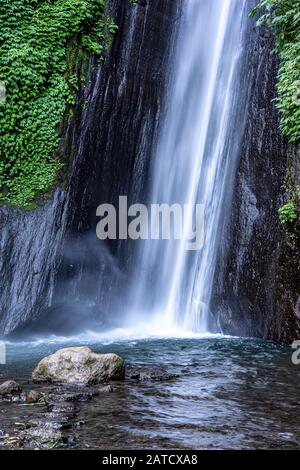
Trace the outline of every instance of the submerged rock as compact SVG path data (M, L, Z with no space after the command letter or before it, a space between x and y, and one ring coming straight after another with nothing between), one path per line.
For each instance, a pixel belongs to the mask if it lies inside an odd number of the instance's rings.
M170 374L167 370L157 367L141 367L136 369L132 369L129 374L129 378L132 379L142 381L158 380L157 381L169 380L173 379L177 377L178 376L174 374Z
M34 404L38 403L39 404L45 404L45 399L44 394L35 390L31 390L25 393L25 399L27 403Z
M18 383L12 380L10 380L5 382L0 385L0 396L7 397L16 396L18 396L22 393L22 389Z
M64 434L67 430L68 433L73 424L73 420L77 418L78 409L76 407L74 403L60 402L53 405L49 405L45 412L36 418L27 421L26 425L26 429L21 430L18 435L21 440L23 446L30 448L37 448L41 449L54 448L63 448L74 445L75 441L75 437Z
M101 387L97 390L101 393L110 393L114 392L114 388L110 385L106 385Z
M53 354L41 360L32 373L32 378L34 382L66 383L78 382L76 383L92 384L112 380L123 380L125 375L125 369L124 360L119 356L113 353L107 354L97 354L93 352L87 347L71 347L59 350Z
M50 448L59 447L63 445L63 436L59 426L56 425L56 423L46 422L39 423L32 423L31 427L21 432L19 437L22 439L23 443L29 447L46 448L44 449Z
M94 396L99 395L99 391L95 388L91 387L89 384L85 385L81 383L80 384L74 383L70 383L68 384L58 384L52 387L51 388L47 396L47 400L49 404L57 403L62 402L82 402L91 400Z

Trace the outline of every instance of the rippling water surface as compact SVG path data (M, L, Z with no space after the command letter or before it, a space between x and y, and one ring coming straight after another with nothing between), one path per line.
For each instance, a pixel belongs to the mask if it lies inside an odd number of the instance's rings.
M177 379L168 381L140 383L128 381L123 384L117 384L114 393L101 394L90 402L80 403L78 418L86 423L75 431L78 447L104 448L109 449L152 448L167 449L171 448L192 449L261 448L298 448L300 444L299 416L300 366L294 366L291 361L292 349L261 341L221 337L186 338L150 339L89 344L96 352L115 352L124 357L128 365L163 366L170 372L180 375ZM8 346L8 364L0 367L0 379L12 378L18 380L26 388L32 386L28 382L32 369L40 358L68 344L22 343ZM40 407L25 407L19 404L6 404L2 402L0 406L0 430L12 426L14 421L26 420L29 416L41 412Z

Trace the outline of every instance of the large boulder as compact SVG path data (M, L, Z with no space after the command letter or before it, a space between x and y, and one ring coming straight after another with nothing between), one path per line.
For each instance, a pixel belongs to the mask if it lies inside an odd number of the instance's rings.
M53 354L41 360L32 373L32 378L34 382L67 383L78 382L88 384L94 384L111 380L123 380L125 375L125 368L123 359L117 355L112 353L108 354L97 354L93 352L87 347L70 347L59 350Z

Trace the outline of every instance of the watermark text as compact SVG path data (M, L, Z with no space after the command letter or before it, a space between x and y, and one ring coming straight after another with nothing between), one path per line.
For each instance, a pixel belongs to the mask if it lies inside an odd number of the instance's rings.
M204 242L204 219L205 213L203 204L152 204L148 207L143 204L135 204L128 206L127 196L120 196L118 211L113 204L102 204L98 206L96 213L100 220L97 224L96 231L97 237L101 240L114 240L118 239L125 240L129 238L133 240L183 240L185 244L185 249L189 251L202 250Z

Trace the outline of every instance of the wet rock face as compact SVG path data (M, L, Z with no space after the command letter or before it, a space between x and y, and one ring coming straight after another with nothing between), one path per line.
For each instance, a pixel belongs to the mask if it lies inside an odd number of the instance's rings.
M79 95L73 117L65 120L62 126L62 139L59 152L66 164L68 179L63 191L57 190L51 201L37 210L27 213L11 208L0 208L0 271L1 279L0 308L0 335L6 335L25 325L32 330L32 320L39 330L44 328L46 332L64 329L69 332L77 326L80 331L83 309L85 326L89 320L99 326L110 310L110 304L116 289L122 299L122 288L126 289L124 272L128 271L131 249L130 244L114 242L108 248L96 238L96 207L103 202L117 204L119 195L129 194L130 203L137 200L142 203L147 191L145 183L157 132L158 121L162 110L168 76L168 62L172 52L172 46L180 14L181 0L139 0L135 6L130 0L108 0L108 8L118 27L110 52L102 65L90 59L74 65L73 73L87 72L87 80Z
M74 167L71 181L72 203L69 212L67 233L54 301L65 312L71 295L78 305L85 304L85 318L90 312L97 325L100 319L106 323L118 323L125 306L125 302L136 243L129 240L114 240L104 243L96 238L96 226L100 219L96 215L96 208L103 203L113 204L118 209L120 195L128 195L128 204L143 203L147 198L147 183L149 179L149 168L155 146L159 122L163 111L168 79L168 66L180 16L181 1L159 0L143 0L134 5L129 0L113 1L114 16L118 27L110 56L100 69L95 67L91 76L89 89L85 91L88 103L84 120L84 129L81 130L82 120L77 121L80 138L80 157ZM117 312L115 319L111 311Z
M0 334L7 334L20 324L24 323L30 318L37 316L50 302L58 251L62 239L64 212L64 194L58 189L52 199L43 207L33 212L23 212L17 209L5 207L0 208L0 272L1 282L0 305Z
M222 331L229 334L261 337L283 342L291 342L300 336L300 324L297 309L300 292L299 261L299 236L291 244L290 237L279 221L278 210L285 201L283 183L288 167L294 176L294 187L299 184L300 175L299 166L300 149L289 144L279 130L279 117L273 101L276 96L277 57L272 52L274 45L273 38L269 32L264 29L257 30L254 25L248 31L247 50L244 66L244 79L250 93L250 97L246 117L246 125L233 198L231 216L223 231L218 268L215 280L215 293L213 301L213 310L216 314L218 324Z
M112 380L123 380L125 375L125 368L123 359L115 354L98 354L94 353L87 347L72 347L62 349L51 355L41 360L32 373L32 378L34 382L66 383L72 383L95 384L101 382Z
M86 421L82 419L82 407L88 402L98 399L117 390L119 385L123 390L124 382L114 383L114 388L110 385L104 385L93 387L88 385L68 383L51 385L47 384L37 384L35 389L22 392L17 400L4 398L0 397L0 401L5 400L6 406L11 407L9 422L2 423L0 433L0 449L62 449L80 447L81 433L86 425ZM26 406L24 414L24 402L31 406ZM93 408L93 402L90 407Z

